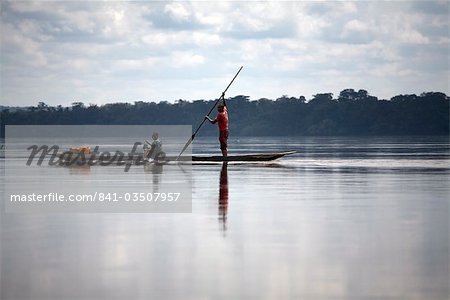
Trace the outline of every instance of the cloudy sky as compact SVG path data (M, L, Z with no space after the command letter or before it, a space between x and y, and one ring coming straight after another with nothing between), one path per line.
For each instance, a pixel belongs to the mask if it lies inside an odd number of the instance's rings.
M365 89L380 98L389 98L398 94L438 91L450 94L449 81L449 2L367 1L253 2L249 1L217 2L196 1L192 2L53 2L5 1L1 0L1 79L0 102L4 105L31 105L41 101L54 105L68 105L75 101L100 104L111 102L212 99L218 97L241 64L245 68L227 96L242 94L255 99L265 97L274 99L283 95L311 97L315 93L332 92L336 95L344 88Z

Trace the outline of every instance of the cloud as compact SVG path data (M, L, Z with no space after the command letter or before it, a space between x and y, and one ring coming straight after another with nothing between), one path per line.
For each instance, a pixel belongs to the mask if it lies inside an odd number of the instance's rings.
M337 25L338 24L331 24L324 29L322 37L326 40L333 43L354 44L367 44L375 40L375 36L373 32L369 26L361 21L356 19L353 19L345 23Z
M165 31L183 31L196 30L201 29L206 27L197 19L192 7L189 3L181 2L172 2L167 4L161 3L157 3L152 5L153 9L144 15L144 17L150 24L153 28Z
M290 21L287 21L272 25L271 27L264 26L260 26L256 25L251 27L239 24L235 25L225 32L226 36L237 39L257 39L280 38L286 38L295 37L296 33L295 23Z
M177 2L173 2L166 5L165 4L164 11L165 13L169 13L170 17L174 20L179 22L188 21L192 15L192 13L186 8L185 4Z
M227 36L238 39L256 39L279 38L295 38L297 29L295 20L291 10L287 9L289 6L294 7L295 4L291 3L287 3L286 6L281 6L277 4L269 3L260 3L250 2L248 3L242 3L235 8L231 13L231 18L228 19L228 25L222 32Z
M383 2L369 1L347 2L241 2L237 1L225 2L83 2L3 1L0 21L1 29L1 79L0 102L11 101L15 104L28 105L44 100L51 104L69 104L75 100L92 99L102 104L110 99L145 99L162 100L189 99L214 97L242 63L245 67L239 79L230 91L256 98L265 97L276 98L283 94L308 95L329 91L336 93L347 87L364 88L376 96L388 98L399 93L419 93L428 89L449 93L449 38L448 1L409 2L399 1Z
M346 1L342 2L334 1L313 1L306 5L306 10L309 14L317 16L336 15L336 14L341 15L355 14L358 13L358 8L356 2Z
M172 54L172 63L174 67L179 68L187 67L191 67L205 63L205 57L201 55L193 53L185 52L176 52Z
M448 1L411 1L411 11L419 14L444 15L448 16L450 13L450 5Z

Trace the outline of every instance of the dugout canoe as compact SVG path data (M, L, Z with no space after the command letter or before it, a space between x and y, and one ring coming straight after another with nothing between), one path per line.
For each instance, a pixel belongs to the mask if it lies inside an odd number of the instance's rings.
M270 161L275 160L284 156L289 155L296 153L296 151L286 151L288 152L266 153L253 154L237 155L230 155L226 157L220 156L183 156L178 159L178 161L176 157L165 157L161 160L157 160L156 163L165 163L177 161L210 162L247 162ZM138 159L143 160L142 155L144 154L136 154L132 157L125 155L122 157L104 157L96 155L92 153L86 153L86 155L78 159L76 157L75 160L71 159L72 164L76 163L79 161L85 162L87 163L90 158L93 164L110 161L112 165L113 164L121 163L125 163L128 161L132 161L134 164L134 160ZM63 162L67 162L68 160L64 158L63 154L59 154L59 156Z
M287 151L289 152L269 153L252 154L240 155L231 155L226 157L220 156L192 156L192 161L199 162L219 162L228 161L245 162L250 161L248 162L255 161L271 161L282 157L288 155L294 154L297 151Z

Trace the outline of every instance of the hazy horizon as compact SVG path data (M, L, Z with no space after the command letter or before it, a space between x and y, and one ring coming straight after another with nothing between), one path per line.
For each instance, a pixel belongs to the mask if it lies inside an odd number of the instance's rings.
M74 103L81 102L87 107L91 105L97 105L99 106L115 104L127 104L134 105L138 102L151 103L155 103L166 102L170 104L174 104L180 101L191 103L198 101L204 101L208 102L217 100L219 98L217 97L213 99L169 99L157 101L150 99L139 99L127 101L115 101L100 103L94 103L90 101L74 101L65 105L59 104L49 104L44 101L38 101L34 103L27 105L10 105L0 104L0 106L7 107L15 107L19 108L36 107L38 106L39 102L42 102L52 107L57 107L60 105L64 107L72 107ZM267 97L255 98L245 95L228 95L226 99L230 99L243 96L248 97L248 101L256 101L263 100L276 101L284 97L291 98L293 97L298 99L300 97L305 95L296 96L292 96L284 94L272 99ZM391 101L392 98L398 96L403 96L412 95L412 93L407 93L405 94L393 95L387 98L378 98L378 100L384 100ZM447 94L439 91L425 91L415 95L420 96L421 94L430 93L442 93L448 96ZM307 103L315 98L313 94L311 97L305 97ZM338 100L339 93L333 93L333 100ZM375 95L374 95L368 91L370 96L378 97ZM319 92L315 94L327 94L324 92ZM355 89L356 93L359 89Z

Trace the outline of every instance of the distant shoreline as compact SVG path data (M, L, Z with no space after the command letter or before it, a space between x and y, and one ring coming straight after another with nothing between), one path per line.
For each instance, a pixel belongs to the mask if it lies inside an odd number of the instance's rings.
M438 92L429 92L418 95L399 95L387 100L381 100L364 90L345 89L334 99L332 93L315 94L311 99L284 96L275 100L266 99L250 100L248 96L241 95L227 99L230 118L230 131L233 136L391 136L449 135L450 98L445 94ZM87 106L81 102L74 102L71 107L49 106L42 101L36 106L24 108L14 108L0 107L1 111L0 117L1 123L0 137L4 137L6 124L11 125L161 125L191 125L195 128L214 104L214 100L199 100L191 102L180 100L175 103L137 101L133 103L113 103L100 106L94 105ZM217 136L216 126L203 126L201 136Z

